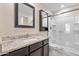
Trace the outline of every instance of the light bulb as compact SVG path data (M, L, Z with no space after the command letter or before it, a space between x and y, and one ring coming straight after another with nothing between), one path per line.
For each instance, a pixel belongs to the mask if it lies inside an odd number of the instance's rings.
M65 5L61 5L61 8L65 7L63 6Z

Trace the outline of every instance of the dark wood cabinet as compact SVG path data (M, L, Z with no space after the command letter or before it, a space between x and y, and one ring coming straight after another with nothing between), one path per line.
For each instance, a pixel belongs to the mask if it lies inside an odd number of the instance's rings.
M22 48L21 48L17 50L13 51L3 55L4 56L27 56L28 54L28 48L26 47Z
M49 54L49 47L48 49L49 45L47 43L44 47L43 45L43 50L44 48L43 52L44 50L43 54L44 56L48 56Z
M9 56L24 56L28 55L28 48L26 47L19 49L10 53L9 52Z
M38 42L38 43L33 44L29 46L30 50L30 52L31 52L40 48L41 46L42 48L42 42Z
M29 46L29 50L30 48L29 52L29 56L42 56L42 41L37 43L36 43Z
M42 48L40 48L35 51L31 53L30 52L30 56L42 56Z
M6 54L1 55L4 56L48 56L49 54L49 48L48 39L47 39L45 40L44 40L40 42L38 42L34 44L21 48L14 51L10 52Z
M42 48L43 56L48 56L49 54L49 40L47 39L43 41L43 47Z

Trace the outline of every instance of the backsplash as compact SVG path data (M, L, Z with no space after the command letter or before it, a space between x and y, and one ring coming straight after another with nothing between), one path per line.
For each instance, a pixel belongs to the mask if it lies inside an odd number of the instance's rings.
M11 40L22 38L26 38L30 35L26 34L24 35L20 35L8 36L2 37L2 41Z

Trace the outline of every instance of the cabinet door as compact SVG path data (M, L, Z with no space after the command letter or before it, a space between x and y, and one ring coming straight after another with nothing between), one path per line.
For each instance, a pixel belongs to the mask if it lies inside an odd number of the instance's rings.
M30 52L31 52L41 47L42 46L42 42L40 42L30 45Z
M27 47L22 48L8 53L3 55L4 56L26 56L28 53Z
M42 48L39 49L31 53L30 56L42 56Z
M18 50L8 54L11 56L26 56L28 54L28 50L27 47L23 47L25 48L18 49Z
M49 45L48 44L44 46L43 47L44 51L43 49L44 53L43 51L44 56L48 56L49 54Z

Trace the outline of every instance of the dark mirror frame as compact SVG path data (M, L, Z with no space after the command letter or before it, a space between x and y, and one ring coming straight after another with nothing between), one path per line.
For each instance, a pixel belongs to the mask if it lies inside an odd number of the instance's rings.
M14 4L15 10L15 28L35 28L35 7L34 7L31 5L27 3L21 3L24 4L29 7L33 9L33 26L25 25L19 25L18 22L18 3L16 3Z
M43 10L39 10L39 31L48 31L48 13ZM42 12L45 12L47 15L47 27L42 27Z

